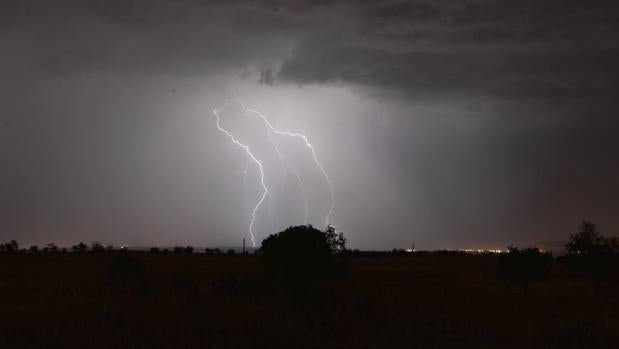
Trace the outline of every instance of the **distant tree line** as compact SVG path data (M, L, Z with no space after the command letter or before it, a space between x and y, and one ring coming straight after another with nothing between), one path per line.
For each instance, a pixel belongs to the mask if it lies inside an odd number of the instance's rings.
M65 247L58 247L53 241L41 247L34 245L31 246L27 249L19 249L19 245L16 240L12 240L9 242L4 244L0 244L0 252L17 252L19 251L31 253L66 253L70 252L74 253L95 252L111 251L116 249L113 245L104 245L96 241L91 243L90 246L82 242L72 246L68 249Z
M10 242L2 244L0 244L0 252L9 252L7 253L15 252L19 250L19 245L17 241L15 240L11 240Z
M166 249L168 248L161 249L157 247L151 247L149 251L153 254L166 254L170 253L179 254L192 254L194 251L194 247L190 246L174 246L172 250Z
M89 245L83 242L73 245L69 248L60 248L54 242L49 243L42 247L35 245L30 246L28 249L21 249L16 239L8 242L0 244L0 253L22 252L33 253L98 253L116 251L126 251L124 247L118 248L111 245L104 245L97 241L93 242ZM166 254L192 254L196 252L194 246L176 246L171 248L152 247L146 251L133 250L132 252L137 253ZM236 255L237 251L233 249L222 250L219 248L204 248L204 254L209 255Z
M271 235L263 240L261 248L254 252L260 256L265 272L281 284L307 285L316 284L319 280L337 277L347 268L340 261L349 258L383 258L397 256L468 256L468 252L443 250L431 251L409 251L398 249L390 251L363 251L346 249L346 240L341 232L330 226L323 232L308 225L290 227L279 233ZM558 262L574 272L588 275L596 292L603 283L619 279L619 240L615 237L605 237L597 228L595 224L589 221L583 221L575 233L570 234L565 246L566 255L555 258L551 254L536 247L521 248L514 246L508 246L508 253L500 254L497 258L498 279L515 283L521 286L524 294L528 294L530 283L550 280L553 263ZM0 253L14 253L18 252L37 253L101 253L117 250L111 245L106 246L97 241L88 244L81 242L68 248L59 248L53 241L40 248L35 245L27 249L20 249L19 243L14 239L0 245ZM154 247L141 253L162 254L193 254L196 250L191 246L176 246L170 249ZM238 254L233 248L223 252L220 248L205 248L204 255L233 255ZM487 253L489 257L495 254Z
M587 273L593 284L596 293L603 282L609 282L619 277L619 244L616 237L605 237L597 229L596 225L589 221L583 221L579 226L578 232L570 234L568 241L565 245L566 255L559 257L557 261L567 266L569 270ZM540 282L549 280L554 259L550 253L543 251L536 247L530 247L521 249L510 245L509 253L499 256L498 269L499 278L516 282L522 286L524 294L527 295L530 282Z

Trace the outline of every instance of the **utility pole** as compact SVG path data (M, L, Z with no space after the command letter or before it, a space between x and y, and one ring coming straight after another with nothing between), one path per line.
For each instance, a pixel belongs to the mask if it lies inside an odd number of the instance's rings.
M244 238L243 237L242 252L243 255L246 253L245 244L246 239Z

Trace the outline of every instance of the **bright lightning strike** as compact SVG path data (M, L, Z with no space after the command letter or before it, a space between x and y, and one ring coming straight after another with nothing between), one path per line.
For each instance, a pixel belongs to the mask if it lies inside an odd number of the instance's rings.
M308 221L309 213L309 205L304 183L296 168L293 163L288 160L281 152L278 145L273 138L271 134L271 129L267 127L267 137L269 141L272 145L282 164L284 172L284 176L287 172L287 167L289 167L293 173L299 184L301 189L301 193L304 200L305 214L304 221L304 225L307 225ZM247 114L246 109L242 103L240 103L244 112L246 116ZM286 180L284 177L284 183Z
M330 207L328 213L325 218L325 226L328 226L330 224L331 218L334 208L335 203L334 192L334 186L329 177L324 167L319 160L314 148L309 141L307 136L303 134L284 131L279 130L274 127L263 114L258 111L250 108L246 108L240 103L245 113L252 113L256 115L261 118L267 127L275 134L284 136L295 137L302 139L306 146L310 149L314 162L317 167L321 172L325 179L329 187L330 191Z
M251 239L253 247L256 247L255 238L253 230L255 224L256 218L256 214L258 210L263 203L268 193L268 189L265 183L264 176L264 172L263 165L254 155L251 151L249 146L246 145L237 140L232 134L221 126L220 121L219 111L215 108L213 112L216 117L216 124L218 129L229 137L232 142L236 145L245 150L245 151L250 158L258 167L260 175L260 180L263 191L261 195L259 200L255 206L252 212L252 216L251 221L249 227L249 232Z
M300 138L311 152L314 163L324 177L329 187L330 193L330 205L328 213L325 218L325 226L329 228L335 202L334 197L334 186L329 177L324 167L319 160L315 150L309 141L307 136L303 134L279 130L274 127L263 114L254 109L247 108L238 100L245 116L252 114L258 116L263 122L267 130L267 138L273 147L281 162L285 175L287 168L291 169L301 188L301 193L304 200L305 208L305 213L304 224L307 224L309 213L309 207L307 193L302 178L292 162L287 159L280 150L278 144L273 138L271 134L296 138ZM249 146L242 143L237 139L227 130L220 125L220 110L216 109L212 111L216 117L216 121L218 129L227 136L236 145L243 149L250 158L243 172L244 179L247 174L249 164L253 162L257 165L260 175L260 181L263 191L258 201L252 211L252 216L249 228L249 232L253 246L256 247L254 229L256 218L256 214L264 202L267 196L272 197L268 189L265 182L264 168L262 163L252 152ZM220 109L227 108L227 104Z

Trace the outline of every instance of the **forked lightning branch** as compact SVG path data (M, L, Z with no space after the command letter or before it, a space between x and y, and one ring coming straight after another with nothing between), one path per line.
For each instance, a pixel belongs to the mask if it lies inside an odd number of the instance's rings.
M310 151L313 162L324 178L329 188L330 198L330 202L329 209L324 220L324 225L329 226L334 208L335 201L334 194L334 186L327 172L317 156L316 151L306 135L295 132L283 131L275 128L265 115L254 109L245 107L239 100L237 102L246 117L250 116L254 116L260 119L267 129L267 137L269 142L273 147L282 164L284 171L290 170L293 174L300 185L302 198L304 202L305 212L304 224L307 224L309 213L309 207L307 193L305 185L299 172L292 162L284 156L278 144L273 136L289 137L298 139L302 141L304 146ZM227 108L231 103L227 103L222 108L212 110L215 116L217 128L234 144L245 152L249 159L248 164L254 163L258 170L261 189L262 190L257 202L252 209L250 222L248 230L253 246L256 247L255 230L257 215L270 192L265 180L264 163L255 154L249 145L243 143L229 130L222 126L222 122L221 112ZM247 173L247 167L244 172Z

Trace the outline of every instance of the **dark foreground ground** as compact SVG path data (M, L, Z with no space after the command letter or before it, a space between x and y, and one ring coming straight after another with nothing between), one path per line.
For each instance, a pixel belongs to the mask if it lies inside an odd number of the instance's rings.
M518 286L496 279L496 256L411 256L368 259L358 258L350 259L348 277L342 281L325 283L311 295L292 295L274 288L263 279L258 258L253 256L158 255L135 254L142 272L130 266L114 268L118 254L0 254L0 348L245 348L249 347L316 348L348 347L371 348L619 348L619 286L604 284L596 294L586 275L574 275L555 262L551 281L532 285L526 297Z

